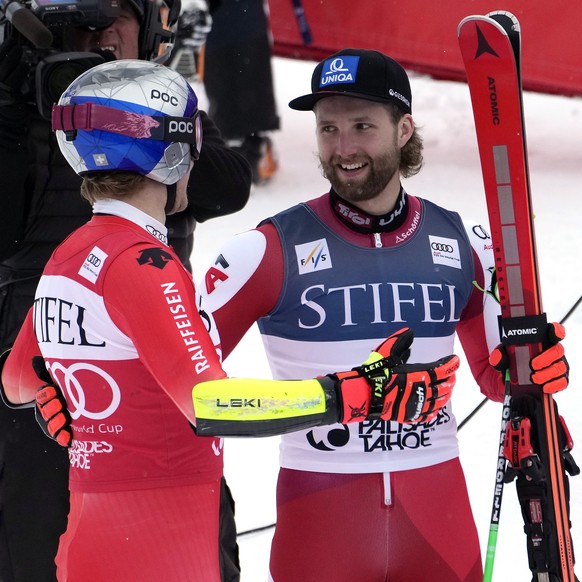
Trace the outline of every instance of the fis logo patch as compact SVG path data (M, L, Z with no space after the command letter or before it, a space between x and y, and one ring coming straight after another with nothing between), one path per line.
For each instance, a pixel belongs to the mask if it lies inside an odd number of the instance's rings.
M302 244L295 246L299 275L301 275L323 270L332 268L332 262L326 239L321 239L315 241Z
M93 283L95 283L108 255L103 251L99 247L95 246L86 257L78 273L82 277Z
M430 248L434 264L440 264L459 269L462 268L458 243L457 239L453 239L429 235Z

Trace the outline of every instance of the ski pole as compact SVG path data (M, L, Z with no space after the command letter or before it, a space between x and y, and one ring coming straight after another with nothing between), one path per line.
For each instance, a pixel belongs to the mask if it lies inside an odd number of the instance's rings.
M489 531L484 569L483 582L491 582L492 578L494 561L496 552L499 523L504 485L504 480L506 464L506 460L504 452L504 444L511 413L510 409L511 403L509 371L506 371L505 388L499 443L497 466L493 499Z

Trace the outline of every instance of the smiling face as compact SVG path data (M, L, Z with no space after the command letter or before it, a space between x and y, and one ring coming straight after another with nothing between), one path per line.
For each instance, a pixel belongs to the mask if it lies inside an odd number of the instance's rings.
M394 203L399 192L400 176L400 151L412 134L414 127L411 116L407 114L395 123L389 110L384 104L351 97L331 96L320 100L315 107L317 144L322 171L340 197L373 214L383 213L391 210L390 204Z
M119 17L108 27L102 30L93 31L78 29L72 29L68 35L68 42L74 50L86 52L93 51L97 49L110 51L114 53L117 59L138 59L139 49L138 43L140 24L136 13L127 2L122 2Z

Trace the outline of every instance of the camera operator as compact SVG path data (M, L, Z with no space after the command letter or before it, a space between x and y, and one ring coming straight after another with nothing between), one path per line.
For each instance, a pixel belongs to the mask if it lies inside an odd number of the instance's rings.
M10 348L32 302L39 277L54 248L67 236L90 218L92 209L79 195L80 180L60 154L46 111L49 100L45 92L56 84L64 89L79 73L78 66L87 68L105 60L135 58L163 62L168 59L181 0L122 0L119 13L113 20L95 27L93 21L65 25L51 30L55 38L50 51L37 49L13 28L0 47L0 352ZM69 505L67 484L69 463L67 451L46 437L36 423L33 410L12 410L0 403L0 581L5 582L53 582L56 578L54 561L60 534L65 530ZM244 158L226 146L213 122L202 112L204 140L200 157L193 169L188 187L189 208L168 219L169 241L184 264L189 267L195 223L241 210L247 202L251 184L251 170ZM229 573L223 573L223 580L238 580L238 559L230 493L223 482L224 517L227 525L224 543L230 546L221 559ZM47 84L39 77L63 51L84 51L62 60ZM77 0L78 4L96 4L98 17L104 0ZM58 13L52 16L51 27L60 24ZM68 67L75 71L70 78L62 79ZM1 1L0 7L8 14L7 5L17 3Z

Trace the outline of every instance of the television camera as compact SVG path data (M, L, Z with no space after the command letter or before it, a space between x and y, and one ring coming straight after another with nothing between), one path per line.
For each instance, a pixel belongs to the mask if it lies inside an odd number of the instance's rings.
M50 120L53 103L57 102L64 91L73 80L86 70L107 60L106 56L93 52L68 52L64 40L64 32L67 27L86 27L90 29L102 29L112 24L120 14L120 0L0 0L0 43L10 37L16 38L23 49L23 58L32 68L22 92L27 101L36 103L42 116Z

